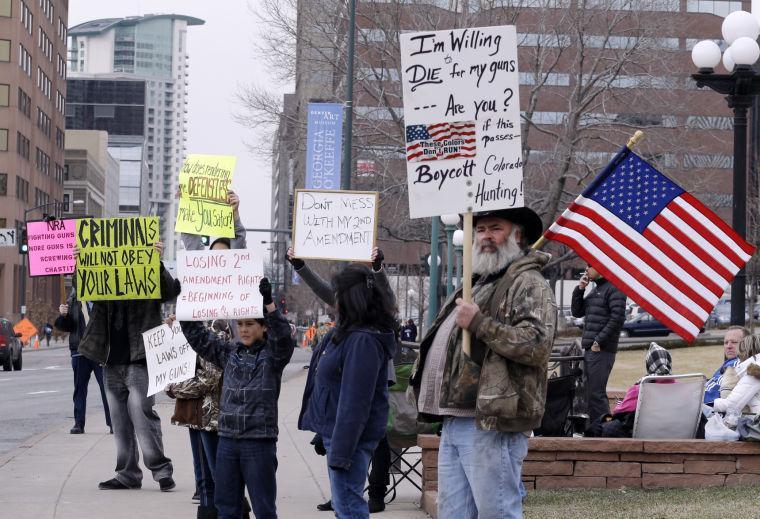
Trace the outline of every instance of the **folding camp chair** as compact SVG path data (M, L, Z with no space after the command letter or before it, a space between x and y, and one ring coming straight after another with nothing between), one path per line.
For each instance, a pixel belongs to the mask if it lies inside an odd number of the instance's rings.
M701 416L706 376L700 373L696 374L653 376L644 377L640 383L633 433L633 438L652 439L691 439L695 437Z

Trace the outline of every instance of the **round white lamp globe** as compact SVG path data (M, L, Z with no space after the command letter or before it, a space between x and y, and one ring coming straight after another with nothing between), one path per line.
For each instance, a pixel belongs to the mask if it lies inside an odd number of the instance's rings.
M464 231L460 229L461 230L456 230L453 235L453 244L456 246L461 246L463 245L464 235Z
M456 225L459 223L460 219L459 214L445 214L440 216L441 222L448 226Z
M700 69L714 69L721 61L721 51L719 46L712 40L704 40L697 43L692 50L692 62Z
M428 266L432 266L431 262L432 256L433 255L429 255L427 259ZM436 256L436 265L440 265L441 264L441 260L440 256Z
M730 48L723 53L723 64L728 73L732 73L735 67L735 63L731 55Z
M741 37L734 41L730 48L731 50L731 56L736 66L750 66L757 62L758 58L760 58L760 47L754 38L746 37Z
M760 24L757 19L751 14L745 11L736 11L729 14L724 20L722 24L722 34L725 41L731 46L737 39L744 37L749 37L755 41L760 33Z

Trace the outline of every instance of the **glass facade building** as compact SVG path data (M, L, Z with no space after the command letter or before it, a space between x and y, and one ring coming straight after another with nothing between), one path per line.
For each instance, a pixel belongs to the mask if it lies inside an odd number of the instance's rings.
M68 95L66 102L66 128L76 130L102 130L114 135L145 136L145 112L146 82L129 80L71 79L67 81Z

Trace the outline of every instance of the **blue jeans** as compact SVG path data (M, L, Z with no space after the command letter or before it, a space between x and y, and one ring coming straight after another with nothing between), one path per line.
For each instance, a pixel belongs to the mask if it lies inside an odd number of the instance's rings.
M189 431L197 489L199 493L201 505L213 507L215 499L215 477L216 455L218 443L218 435L216 431L210 431L191 429Z
M522 499L521 480L522 464L528 450L528 438L522 433L508 433L476 429L475 418L449 418L444 421L439 450L438 467L439 488L438 501L438 519L522 518Z
M360 441L352 457L350 469L346 470L338 470L328 467L331 490L332 505L336 516L340 519L365 519L369 517L369 511L367 502L363 497L370 460L378 444L378 441ZM330 449L330 440L324 437L323 441L329 457Z
M244 491L246 486L252 502L252 508L256 519L276 519L276 472L278 463L276 453L276 440L236 439L220 436L216 459L215 501L219 519L240 519L242 512Z
M91 375L94 374L100 390L107 426L111 428L111 422L109 408L104 386L102 368L98 363L88 359L77 353L73 353L71 359L72 368L74 373L74 392L73 396L75 425L82 427L84 430L86 415L86 404L88 392L88 387Z
M116 479L125 485L133 487L141 485L142 471L139 466L138 442L143 455L143 462L151 472L155 481L172 476L173 470L171 460L164 455L160 419L154 409L154 396L146 397L149 383L147 367L139 364L107 366L104 370L104 378L117 450Z

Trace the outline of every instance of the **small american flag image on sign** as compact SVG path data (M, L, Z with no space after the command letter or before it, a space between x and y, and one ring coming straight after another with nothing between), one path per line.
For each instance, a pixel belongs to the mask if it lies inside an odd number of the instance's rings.
M476 156L476 142L475 121L462 122L410 125L406 127L407 161L416 162L472 157Z

